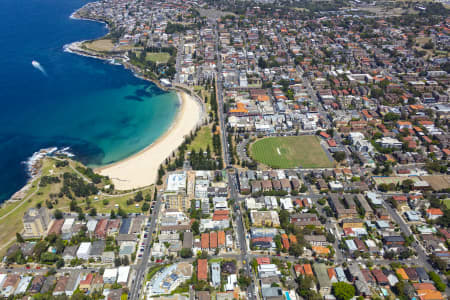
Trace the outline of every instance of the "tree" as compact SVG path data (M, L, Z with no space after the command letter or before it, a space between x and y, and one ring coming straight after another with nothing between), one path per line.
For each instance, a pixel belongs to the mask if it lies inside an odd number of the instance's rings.
M58 261L56 263L56 267L59 269L63 267L64 265L64 260L62 259L58 259Z
M238 283L241 288L242 289L244 290L251 284L252 280L250 277L245 275L245 272L241 272L243 270L242 268L239 274L238 279Z
M301 256L303 253L303 247L299 243L295 243L294 245L293 243L289 249L289 253L294 256L297 257Z
M192 230L194 235L196 235L200 234L200 232L199 225L200 225L198 221L197 220L193 222L191 228Z
M63 213L58 209L56 209L54 213L55 220L56 219L62 219L63 217Z
M335 295L338 300L348 300L354 297L355 295L355 287L352 285L345 282L339 282L333 284L333 294Z
M308 189L307 188L305 184L302 184L301 188L300 189L300 193L304 193L307 192Z
M189 258L193 256L193 254L192 249L188 248L182 248L180 254L181 257L184 258Z
M346 155L344 151L339 151L334 154L334 159L338 162L339 162L343 161L346 157Z
M412 179L407 179L402 182L402 189L404 193L408 193L412 188L414 184L414 181L410 180Z
M149 206L148 202L145 202L142 206L142 208L141 208L143 212L148 211L150 208L150 204Z
M446 288L446 286L445 284L439 276L439 275L432 271L433 272L429 272L428 274L430 278L434 283L436 287L439 291L444 292Z
M97 214L96 208L92 208L89 212L89 215L92 216L96 216Z
M24 241L24 240L20 233L18 231L16 234L16 239L18 243L23 243Z
M140 191L135 195L134 200L135 202L139 202L143 200L144 199L143 196L142 191Z

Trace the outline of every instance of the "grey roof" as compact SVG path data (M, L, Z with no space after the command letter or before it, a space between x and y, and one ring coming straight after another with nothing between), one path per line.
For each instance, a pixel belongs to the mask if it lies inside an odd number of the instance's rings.
M127 218L123 219L122 218L122 223L120 228L119 230L119 234L128 234L130 229L131 223L131 219Z
M184 232L183 239L183 248L192 248L193 244L193 233L191 232Z
M105 248L105 241L103 240L97 240L92 243L91 248L90 255L93 256L101 256Z
M43 294L48 292L52 288L54 284L56 279L55 276L48 276L45 280L43 284L40 292Z
M325 264L321 263L317 264L313 264L314 273L315 273L318 280L321 288L326 287L330 287L331 285L330 279L329 279Z
M265 287L267 288L262 288L262 292L263 298L274 297L278 297L282 296L282 289L279 287Z
M68 246L64 249L63 256L63 257L65 256L69 256L74 257L76 256L77 248L78 250L78 245L74 245L72 246Z
M79 283L80 275L80 271L78 270L72 270L69 278L65 286L65 290L68 291L74 291L77 287Z

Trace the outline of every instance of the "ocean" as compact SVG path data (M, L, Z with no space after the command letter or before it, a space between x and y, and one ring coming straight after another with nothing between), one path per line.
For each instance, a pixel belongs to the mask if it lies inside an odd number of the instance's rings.
M2 0L0 4L0 39L1 43L0 74L0 203L8 198L25 184L28 178L25 162L33 153L47 147L69 147L75 158L93 167L105 165L125 158L141 150L153 142L169 128L175 117L179 104L177 96L174 92L164 92L155 85L137 78L129 71L120 66L111 65L107 62L70 53L64 52L63 46L75 41L97 38L106 34L107 30L104 24L96 22L70 19L70 14L88 2L81 0ZM42 69L36 68L31 64L33 60L39 62Z

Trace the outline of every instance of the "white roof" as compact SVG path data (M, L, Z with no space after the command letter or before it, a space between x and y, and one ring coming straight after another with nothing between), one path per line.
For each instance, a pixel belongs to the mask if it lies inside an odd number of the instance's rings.
M87 254L85 255L89 254L90 249L91 247L91 243L89 242L82 242L79 247L77 251L77 256L79 256L81 254Z
M117 276L118 271L117 268L112 268L110 269L105 269L103 276L105 278L114 278L114 280Z
M369 240L365 240L365 244L369 247L376 247L376 243L372 240L368 239Z
M293 209L293 205L292 200L291 198L281 198L280 201L282 207L287 210L289 209Z
M97 224L97 220L93 219L92 219L88 221L86 225L86 226L88 230L88 231L93 232L95 229Z
M358 249L356 246L356 245L353 240L345 240L345 242L350 251L354 251Z
M118 275L117 282L120 283L125 283L129 280L128 279L130 268L130 266L120 266L118 269Z
M66 231L70 230L72 227L75 221L75 219L73 218L67 218L69 219L65 219L62 228L61 228L63 232Z
M2 286L7 276L7 274L0 274L0 286Z
M186 173L184 172L180 173L170 174L168 177L166 191L171 192L176 192L180 189L182 188L186 188Z

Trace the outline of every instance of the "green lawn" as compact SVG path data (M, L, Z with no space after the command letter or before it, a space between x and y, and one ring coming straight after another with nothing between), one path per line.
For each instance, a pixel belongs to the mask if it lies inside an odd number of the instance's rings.
M158 63L167 63L170 58L170 54L166 52L159 52L153 53L147 52L146 56L146 60L151 61Z
M15 238L16 232L21 232L23 229L23 223L22 219L24 214L29 208L34 207L40 202L45 207L45 202L50 199L50 194L58 194L63 183L53 183L42 187L38 185L39 177L32 181L32 184L22 201L4 203L0 208L0 244L0 257L4 254L8 246ZM107 213L118 203L127 213L132 212L142 212L141 207L145 201L140 202L138 208L133 204L128 206L126 203L127 200L134 197L136 193L132 192L128 194L115 197L109 197L105 195L98 197L102 199L94 200L95 195L88 198L92 201L91 207L95 207L99 213ZM42 176L59 176L65 172L74 173L73 169L68 166L56 168L55 160L51 158L47 158L43 160L42 172ZM60 198L56 197L57 203L54 202L53 207L50 213L52 214L56 208L66 212L69 211L70 199L64 196ZM84 198L76 198L78 205L83 208L84 212L89 213ZM153 185L143 190L144 196L149 193L153 194ZM109 201L107 205L103 204L103 197L107 197ZM76 166L80 164L70 160L70 165ZM37 190L36 194L32 194Z
M264 138L257 141L250 146L250 155L257 161L265 165L275 168L292 168L296 167L309 168L330 168L334 166L333 162L330 162L319 141L316 136L293 136L289 137L274 137Z
M100 196L97 200L93 199L91 203L91 207L95 207L98 213L109 213L112 209L117 210L115 205L117 204L124 210L128 213L142 213L142 206L145 202L143 201L139 202L139 207L136 207L135 203L127 206L127 200L135 197L135 192L131 194L122 196L112 197L104 196ZM144 196L148 194L153 195L153 186L143 189L142 192ZM103 203L106 198L107 202Z
M188 148L191 150L199 151L201 149L204 151L206 151L208 144L209 146L211 151L213 150L212 139L212 135L211 128L208 126L204 126L198 131L197 135L191 143Z
M443 200L444 205L448 208L450 209L450 199L447 199Z

